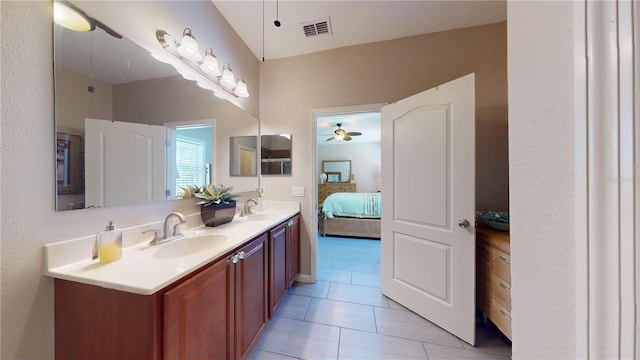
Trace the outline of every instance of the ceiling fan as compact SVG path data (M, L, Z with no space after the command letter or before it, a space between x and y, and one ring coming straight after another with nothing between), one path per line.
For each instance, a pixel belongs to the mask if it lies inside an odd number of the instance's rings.
M359 132L347 132L343 129L341 128L342 124L343 123L337 123L338 129L334 130L334 135L327 139L326 141L336 140L341 141L350 141L352 140L352 136L359 136L363 134Z

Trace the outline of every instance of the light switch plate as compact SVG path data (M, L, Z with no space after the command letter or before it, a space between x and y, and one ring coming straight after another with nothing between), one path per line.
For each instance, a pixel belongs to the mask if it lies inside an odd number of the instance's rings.
M305 188L302 186L293 186L292 189L292 196L295 197L304 197L305 195Z

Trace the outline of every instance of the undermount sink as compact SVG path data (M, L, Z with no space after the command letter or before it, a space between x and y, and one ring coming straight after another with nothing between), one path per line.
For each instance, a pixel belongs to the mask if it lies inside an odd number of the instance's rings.
M166 259L192 255L202 251L211 249L219 245L227 239L227 237L223 235L213 234L205 234L207 235L202 235L186 237L172 241L168 243L161 245L159 250L153 254L153 257L161 259Z
M268 213L256 213L258 214L253 214L245 216L244 219L246 219L248 221L262 221L266 220L273 219L273 215L272 215Z

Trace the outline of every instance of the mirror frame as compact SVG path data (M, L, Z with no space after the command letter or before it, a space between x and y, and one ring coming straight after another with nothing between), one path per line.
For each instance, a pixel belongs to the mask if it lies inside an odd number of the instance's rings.
M351 168L351 164L352 166L351 160L322 160L322 173L327 175L327 180L325 181L329 183L336 182L346 183L350 182ZM327 168L326 164L330 164L332 163L339 164L343 162L347 169L343 170L336 166L335 168ZM338 181L332 181L331 176L338 176Z

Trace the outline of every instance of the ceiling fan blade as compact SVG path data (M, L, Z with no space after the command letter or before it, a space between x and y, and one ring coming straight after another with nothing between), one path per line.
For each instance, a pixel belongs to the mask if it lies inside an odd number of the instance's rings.
M329 138L325 141L329 141L334 140L334 138L333 136Z
M350 141L353 139L350 137L351 136L345 135L343 139L345 141Z
M363 134L360 132L349 132L344 135L349 136L359 136Z

